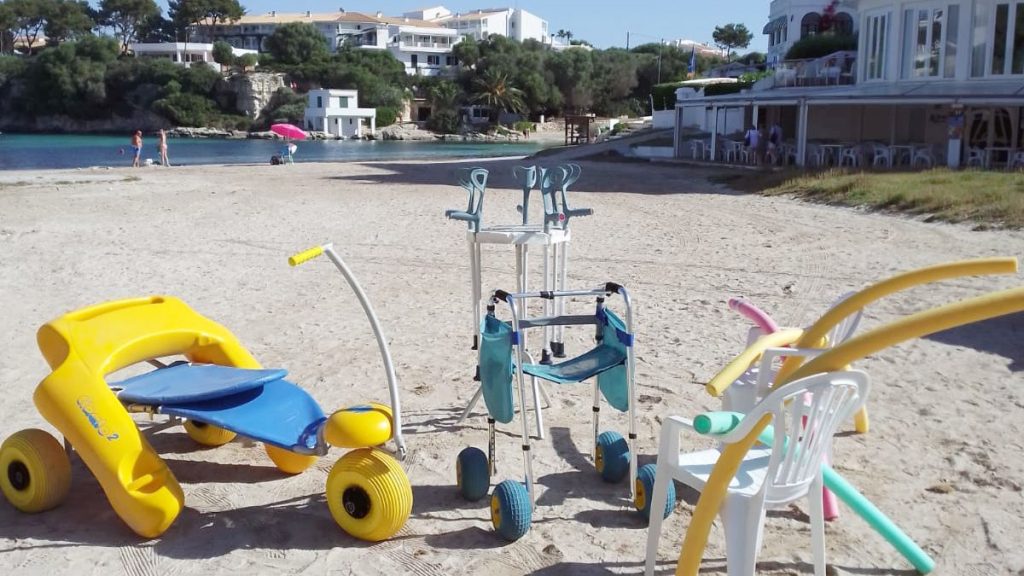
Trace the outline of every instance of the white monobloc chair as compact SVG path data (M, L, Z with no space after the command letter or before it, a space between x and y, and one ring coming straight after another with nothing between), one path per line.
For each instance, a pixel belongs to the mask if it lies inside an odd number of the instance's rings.
M748 453L731 481L720 514L725 528L728 576L753 576L761 543L766 509L784 506L808 495L815 576L825 576L824 523L821 494L823 481L821 460L837 427L863 405L870 389L867 373L859 371L847 371L816 374L785 385L769 394L731 431L719 437L722 444L732 444L744 438L765 414L771 414L774 437L771 447L756 445ZM721 447L683 454L679 450L679 436L682 429L692 429L692 421L677 417L669 417L662 428L651 509L663 510L666 502L668 483L675 479L701 492L722 452ZM660 514L651 514L649 527L645 574L653 576L657 555L657 547L663 520Z

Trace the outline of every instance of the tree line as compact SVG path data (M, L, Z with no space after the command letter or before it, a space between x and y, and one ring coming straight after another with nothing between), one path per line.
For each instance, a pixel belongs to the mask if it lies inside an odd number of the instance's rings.
M324 36L311 24L296 23L279 26L266 42L267 53L236 61L226 43L214 44L215 60L242 71L253 70L284 73L300 93L315 87L359 89L361 106L377 107L383 125L411 98L422 98L433 105L432 128L452 132L459 126L459 107L474 104L487 106L494 121L502 111L529 118L587 111L606 116L648 113L655 84L676 82L701 74L724 59L653 42L632 48L584 49L585 41L573 41L579 47L558 51L532 39L522 42L496 35L480 42L467 37L452 49L458 63L452 74L442 77L410 76L390 53L346 46L332 53ZM129 44L136 41L190 41L188 31L197 24L235 21L245 12L236 0L170 0L167 19L153 0L102 0L95 10L84 0L6 0L0 3L0 32L8 40L0 43L0 112L26 114L66 114L74 118L90 119L145 110L154 112L179 125L245 125L245 119L238 115L221 74L205 66L185 68L166 61L137 59L126 54ZM296 92L286 88L276 95L266 115L272 119L301 120L305 100ZM13 51L13 38L32 39L46 35L48 47L35 49L30 41L23 56L3 56ZM750 38L742 38L733 45L746 46ZM571 31L561 37L572 40Z

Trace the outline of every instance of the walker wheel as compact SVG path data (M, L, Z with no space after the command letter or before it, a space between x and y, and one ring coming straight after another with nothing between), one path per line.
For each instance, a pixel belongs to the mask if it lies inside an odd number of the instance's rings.
M204 422L192 420L186 420L184 424L185 430L189 437L199 444L211 447L215 447L223 445L231 441L236 437L236 433L231 431L220 428Z
M596 446L595 467L605 481L611 483L620 482L629 472L630 460L629 445L618 432L602 432L598 437Z
M70 461L61 443L47 432L37 429L25 429L12 435L0 445L0 490L11 504L19 510L30 513L41 512L58 506L67 496L70 490L71 478Z
M467 447L460 452L457 458L456 469L457 481L460 493L466 500L476 501L486 496L490 483L488 459L484 452L474 447Z
M379 449L365 448L346 453L332 468L327 479L326 496L332 517L345 532L359 539L376 542L388 539L400 530L410 515L413 497L409 480L397 460Z
M652 464L646 464L639 469L635 483L635 487L634 507L644 519L649 521L650 517L650 513L651 501L653 497L656 472L656 465ZM672 512L675 502L675 488L674 483L670 479L668 483L667 496L664 510L663 511L663 519L668 517Z
M528 491L521 482L510 480L505 480L497 485L492 493L490 505L492 525L499 534L508 541L513 542L524 536L529 530L532 519L532 506Z
M268 444L264 444L266 453L280 471L289 474L297 474L301 473L311 466L317 461L318 457L314 455L310 455L300 454Z

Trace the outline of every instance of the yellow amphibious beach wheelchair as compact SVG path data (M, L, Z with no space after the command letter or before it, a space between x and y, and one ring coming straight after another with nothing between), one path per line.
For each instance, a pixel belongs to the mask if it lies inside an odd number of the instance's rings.
M71 474L69 454L76 452L96 477L117 514L138 534L149 539L161 535L173 522L184 505L183 491L172 473L136 426L131 414L167 415L169 427L182 423L190 438L206 446L224 445L238 434L263 442L268 456L283 473L302 473L332 446L351 449L330 470L325 493L331 514L344 531L362 540L377 541L389 538L405 524L412 507L412 488L398 460L405 458L398 390L389 351L371 306L344 262L328 244L291 257L294 266L325 253L343 274L360 301L376 335L385 366L391 406L371 403L346 407L327 416L307 392L285 379L286 371L264 369L226 328L198 314L177 298L158 296L112 301L72 312L42 326L38 333L39 348L53 370L37 387L33 399L42 416L64 436L64 445L47 432L37 429L22 430L7 438L0 448L0 489L9 502L23 512L40 512L57 506L69 495ZM107 382L106 376L131 365L148 362L157 369L117 382ZM394 439L396 458L381 446ZM168 357L185 357L181 361L167 362Z

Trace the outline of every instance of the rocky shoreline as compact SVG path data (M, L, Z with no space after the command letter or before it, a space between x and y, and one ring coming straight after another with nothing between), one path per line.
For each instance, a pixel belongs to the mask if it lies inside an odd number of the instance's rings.
M364 140L439 141L494 142L499 143L518 142L524 139L521 134L512 132L505 134L487 134L473 131L469 131L459 134L440 134L419 128L416 123L403 123L380 128L376 136L363 136ZM281 137L269 131L248 131L211 128L176 127L167 131L169 137L178 138L262 139L278 139ZM343 139L324 132L307 131L308 140L338 140Z

